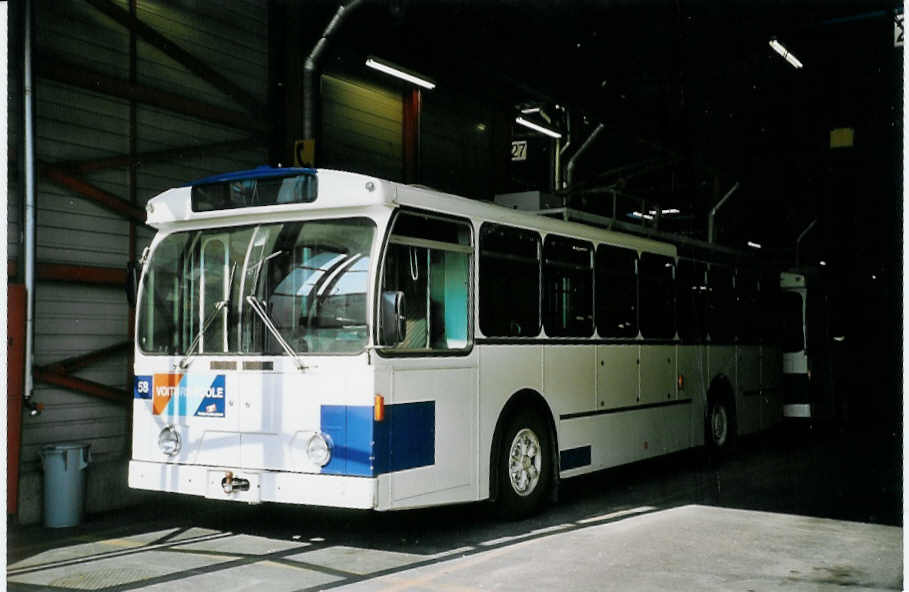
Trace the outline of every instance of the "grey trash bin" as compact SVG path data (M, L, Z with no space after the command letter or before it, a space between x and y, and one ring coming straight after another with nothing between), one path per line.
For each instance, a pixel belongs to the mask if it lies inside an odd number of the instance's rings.
M52 528L74 526L80 523L83 515L85 482L85 471L90 461L90 443L65 443L44 446L39 453L44 471L44 526Z

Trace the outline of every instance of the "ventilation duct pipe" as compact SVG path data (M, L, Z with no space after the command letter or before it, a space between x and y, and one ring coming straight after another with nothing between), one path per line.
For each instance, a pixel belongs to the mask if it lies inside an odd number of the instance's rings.
M713 243L715 236L715 229L714 222L715 216L718 210L739 187L740 183L736 182L732 187L709 212L708 219L708 243Z
M797 239L796 244L796 254L795 263L797 269L800 264L800 244L804 237L815 227L817 220L815 219L801 232Z
M314 105L316 93L313 86L318 62L330 38L336 31L351 12L357 8L365 0L353 0L349 3L340 5L336 12L312 50L307 57L304 63L303 80L304 91L303 100L303 134L305 139L314 139Z
M571 188L573 184L574 168L577 160L589 147L605 127L603 123L600 123L591 133L589 137L586 139L575 153L569 160L566 167L566 184L567 188Z
M561 160L570 146L571 146L571 118L570 113L566 108L565 115L565 133L566 141L564 145L560 147L557 146L555 153L555 190L558 191L564 189L565 184L562 177Z
M26 292L26 337L24 357L24 396L27 406L30 401L33 391L34 310L35 292L35 161L32 59L32 0L25 0L24 5L25 32L24 37L23 85L24 117L23 125L24 147L24 273Z

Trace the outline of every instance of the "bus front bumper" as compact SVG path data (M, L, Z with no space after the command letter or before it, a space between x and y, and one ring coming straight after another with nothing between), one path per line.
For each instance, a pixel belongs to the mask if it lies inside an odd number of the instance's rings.
M237 501L249 503L270 502L365 509L376 509L377 491L377 480L373 478L257 470L236 469L221 467L149 462L132 460L129 464L129 484L130 488L178 493L206 497L212 499ZM225 478L231 478L244 482L242 487L226 491L224 485Z

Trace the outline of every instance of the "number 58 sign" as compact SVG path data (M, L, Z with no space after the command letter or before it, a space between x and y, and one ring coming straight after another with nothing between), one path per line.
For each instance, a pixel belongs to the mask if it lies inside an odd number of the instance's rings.
M525 161L527 158L527 141L526 140L522 141L513 141L511 145L511 161Z

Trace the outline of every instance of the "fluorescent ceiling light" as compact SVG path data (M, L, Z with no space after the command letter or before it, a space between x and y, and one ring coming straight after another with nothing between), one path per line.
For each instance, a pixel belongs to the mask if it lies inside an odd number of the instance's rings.
M563 136L560 133L529 121L521 117L516 117L515 121L519 124L544 134L555 139L559 139Z
M650 214L646 214L638 211L632 211L629 215L634 218L649 220L653 220L654 216Z
M662 215L672 215L679 214L681 210L674 208L670 208L666 209L662 209L658 212ZM649 213L650 215L654 216L657 214L657 210L650 210Z
M371 56L366 59L365 65L369 67L427 89L432 91L437 85L432 81L426 78L407 71L399 66L390 63Z
M772 48L796 69L801 69L804 65L779 42L775 39L771 39L769 43L770 47Z
M531 107L527 108L524 108L520 110L522 114L529 114L536 113L540 111L540 107Z
M762 245L758 243L751 241L747 241L747 246L748 246L755 249L761 249Z

